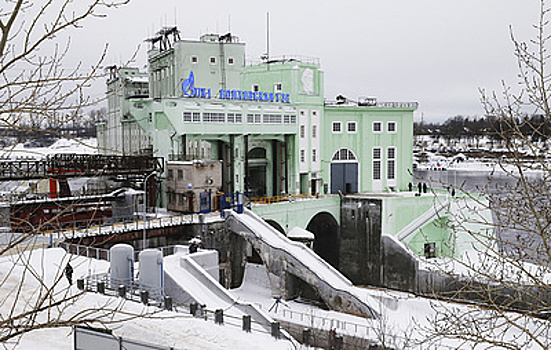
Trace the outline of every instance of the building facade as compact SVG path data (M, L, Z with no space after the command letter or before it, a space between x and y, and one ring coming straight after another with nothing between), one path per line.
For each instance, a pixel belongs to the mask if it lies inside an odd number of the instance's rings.
M116 70L108 83L108 90L117 93L110 95L109 120L98 127L100 148L106 153L112 152L125 154L150 153L170 161L199 159L222 161L221 190L225 192L249 192L254 197L304 193L310 194L388 192L407 190L411 177L413 137L413 113L418 103L381 103L372 98L353 101L341 97L334 102L328 102L324 97L324 75L318 59L302 57L286 57L265 60L252 64L245 61L245 45L232 35L205 34L198 40L181 40L176 29L171 28L150 39L151 48L148 54L149 72L145 74L133 69ZM134 93L138 80L140 91L148 91L148 96ZM142 85L147 75L148 85Z
M136 154L145 154L150 152L151 142L149 136L136 122L130 113L130 104L132 99L137 98L147 98L149 95L149 81L147 73L142 73L136 68L119 68L112 66L107 68L109 71L109 77L107 81L107 116L106 120L97 124L97 132L98 144L100 147L100 153L107 154L121 154L125 155Z

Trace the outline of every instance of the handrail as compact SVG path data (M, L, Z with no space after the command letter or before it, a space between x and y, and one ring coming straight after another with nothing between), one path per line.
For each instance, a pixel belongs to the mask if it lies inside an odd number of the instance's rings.
M410 223L396 234L395 237L400 241L402 241L423 226L435 217L443 209L448 205L449 201L447 199L430 207L427 211L417 218Z
M251 202L255 204L271 204L283 202L292 202L301 199L316 199L320 197L319 195L314 195L307 193L303 193L301 194L293 194L281 195L269 197L256 197L251 199Z

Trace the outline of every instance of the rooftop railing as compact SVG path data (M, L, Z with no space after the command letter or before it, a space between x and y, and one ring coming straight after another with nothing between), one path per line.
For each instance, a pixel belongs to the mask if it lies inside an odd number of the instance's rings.
M367 104L359 103L355 101L348 100L344 101L330 100L325 100L325 106L356 106L368 108L416 108L420 107L418 102L379 102L379 101L372 103Z
M277 57L271 57L267 59L250 59L246 61L246 65L248 66L268 64L274 64L292 62L297 62L316 65L320 65L320 59L316 57L312 57L296 55L284 55Z

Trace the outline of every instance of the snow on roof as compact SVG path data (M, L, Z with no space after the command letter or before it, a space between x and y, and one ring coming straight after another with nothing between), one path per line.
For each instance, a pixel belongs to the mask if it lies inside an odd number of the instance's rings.
M146 76L130 76L126 78L129 82L134 83L149 83L149 78Z
M48 147L32 147L26 148L23 143L21 143L3 148L0 152L0 158L15 160L22 159L39 160L51 154L65 153L88 154L98 154L97 141L95 138L87 139L68 139L64 138L56 141L55 143Z
M315 235L311 232L307 230L303 229L299 227L295 227L288 233L287 237L290 239L315 240Z

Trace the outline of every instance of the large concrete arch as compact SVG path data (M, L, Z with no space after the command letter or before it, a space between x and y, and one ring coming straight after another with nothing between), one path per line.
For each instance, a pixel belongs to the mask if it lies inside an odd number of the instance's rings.
M340 260L339 247L339 235L340 231L338 222L332 214L328 212L319 212L311 219L306 228L310 232L314 233L315 237L314 244L314 250L317 254L334 267L338 269Z
M276 222L288 232L296 226L302 228L306 228L308 224L318 213L325 212L330 213L340 224L340 200L339 196L329 195L317 199L283 202L270 205L257 205L252 207L252 211L254 212L265 220L272 220Z

